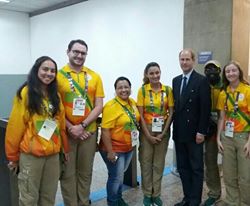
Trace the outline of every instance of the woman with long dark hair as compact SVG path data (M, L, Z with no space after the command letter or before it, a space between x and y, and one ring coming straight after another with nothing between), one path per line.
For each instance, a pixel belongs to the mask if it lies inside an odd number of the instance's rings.
M19 88L15 97L6 132L5 146L7 159L9 160L8 168L16 173L19 169L18 177L19 197L19 206L32 206L36 205L45 206L54 206L55 198L60 172L59 152L63 150L65 160L68 160L68 155L69 149L65 129L65 124L64 109L57 91L57 83L56 79L57 69L57 64L53 59L47 56L42 56L35 61L35 63L31 69L26 82Z

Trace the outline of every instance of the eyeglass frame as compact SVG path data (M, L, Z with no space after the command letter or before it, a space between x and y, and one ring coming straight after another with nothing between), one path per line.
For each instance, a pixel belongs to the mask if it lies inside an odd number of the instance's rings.
M87 56L87 52L83 52L78 50L71 50L74 56L79 56L77 55L81 54L81 56Z

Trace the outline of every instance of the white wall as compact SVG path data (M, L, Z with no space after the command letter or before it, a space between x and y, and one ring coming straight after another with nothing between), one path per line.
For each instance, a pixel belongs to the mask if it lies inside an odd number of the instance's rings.
M17 12L13 12L0 9L0 68L0 74L26 74L30 67L31 56L30 49L30 19L28 15L23 13Z
M147 63L151 61L156 61L161 65L162 73L162 83L171 85L172 78L181 72L178 63L178 53L182 47L183 43L183 22L184 0L125 0L92 0L85 2L37 16L31 18L31 47L32 61L42 55L49 55L55 59L58 63L59 67L63 66L67 61L66 51L69 40L80 38L85 40L89 47L88 57L85 65L98 72L102 77L104 84L106 96L105 101L113 97L114 93L113 83L118 76L126 76L132 81L133 97L136 97L138 89L142 83L143 71Z

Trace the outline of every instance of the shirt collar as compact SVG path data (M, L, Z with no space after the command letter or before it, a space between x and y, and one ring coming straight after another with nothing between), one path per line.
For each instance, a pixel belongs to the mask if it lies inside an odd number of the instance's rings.
M234 92L242 92L244 85L241 81L238 86L236 88ZM227 91L228 93L232 93L231 88L230 90L230 86L227 86Z
M145 90L150 91L152 91L152 88L149 82L148 84L144 85L145 89ZM164 88L162 84L161 85L161 91L164 91Z
M192 69L189 73L185 74L182 74L182 78L186 77L187 78L187 82L188 81L194 69Z
M64 68L65 72L69 72L69 73L73 72L71 73L77 73L72 69L70 68L69 64L65 65ZM82 66L80 73L81 72L87 72L88 69L86 68L88 67Z
M122 100L124 99L119 98L121 97L116 96L115 98L124 106L128 105L130 101L130 97L128 101L129 102Z

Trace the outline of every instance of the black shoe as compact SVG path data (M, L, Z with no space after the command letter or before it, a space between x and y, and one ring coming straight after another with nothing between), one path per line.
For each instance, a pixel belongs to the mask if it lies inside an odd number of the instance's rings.
M182 201L174 205L175 206L189 206L189 203L187 201L183 200Z

